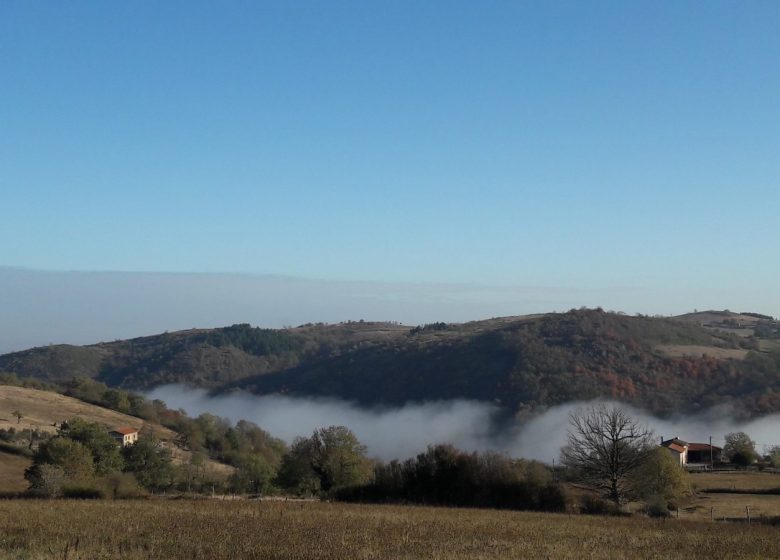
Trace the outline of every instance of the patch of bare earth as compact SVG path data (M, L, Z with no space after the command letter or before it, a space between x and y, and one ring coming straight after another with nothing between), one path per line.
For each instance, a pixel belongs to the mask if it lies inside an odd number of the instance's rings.
M706 356L717 359L732 359L741 360L745 358L748 352L747 350L739 349L722 348L709 346L691 345L660 345L655 348L669 357L675 358L692 357L699 357Z

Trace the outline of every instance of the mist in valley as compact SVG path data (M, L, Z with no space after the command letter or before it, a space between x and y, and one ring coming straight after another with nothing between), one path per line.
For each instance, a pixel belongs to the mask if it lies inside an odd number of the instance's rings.
M722 446L724 437L728 432L745 431L757 444L757 451L762 452L772 445L780 445L780 413L747 422L736 421L726 408L712 409L702 414L677 416L661 419L631 406L610 401L573 402L551 408L521 422L507 421L502 410L494 404L469 400L456 400L406 404L401 407L384 407L366 408L342 400L327 398L302 398L276 395L258 396L244 393L210 396L206 390L188 388L180 385L169 385L156 388L148 393L147 398L163 400L172 409L183 409L192 416L209 413L235 422L242 419L254 422L273 435L289 443L297 436L308 436L317 428L338 425L349 427L367 447L369 455L384 460L408 458L424 450L429 444L450 443L463 450L472 451L494 450L521 457L550 463L558 458L561 448L566 442L570 413L593 404L619 405L654 432L658 438L678 437L691 442L708 442L711 436L714 445Z

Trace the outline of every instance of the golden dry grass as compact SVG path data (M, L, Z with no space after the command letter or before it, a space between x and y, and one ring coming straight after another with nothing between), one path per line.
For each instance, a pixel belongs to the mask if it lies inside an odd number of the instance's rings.
M24 470L30 466L32 462L30 458L8 453L0 452L0 492L18 492L26 490L28 486L27 482L24 478Z
M91 404L53 392L13 386L0 385L0 429L12 427L19 429L31 428L53 433L58 429L54 425L74 417L81 417L87 420L105 424L110 427L129 426L140 430L147 424L142 419ZM166 428L155 424L148 424L161 439L171 439L175 434ZM24 416L19 424L11 413L18 409Z
M780 473L751 471L739 472L726 472L710 471L712 472L691 473L691 480L697 490L702 491L714 489L729 489L742 491L759 490L780 489Z
M697 491L696 495L691 504L680 511L680 518L703 519L746 519L749 506L752 519L780 517L780 495L752 494L744 492L780 489L780 474L764 472L716 472L693 473L691 479ZM709 490L734 490L734 493L710 493Z
M717 520L724 519L746 519L747 512L745 508L749 507L752 519L780 517L780 496L774 495L740 494L714 493L712 494L699 494L690 506L680 510L680 517L693 519L708 520L711 515ZM780 540L777 545L780 547Z
M156 500L131 502L0 501L0 558L58 558L81 559L120 558L299 559L451 559L546 558L562 559L615 558L778 558L780 554L780 529L774 527L633 518L615 518L517 512L416 507L333 504L313 502L187 501Z

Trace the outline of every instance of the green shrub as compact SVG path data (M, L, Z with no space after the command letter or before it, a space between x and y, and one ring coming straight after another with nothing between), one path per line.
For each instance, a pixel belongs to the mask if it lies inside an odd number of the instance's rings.
M597 515L611 515L617 513L614 504L600 497L589 494L587 494L582 497L580 504L580 511L582 514Z
M74 482L69 484L64 485L62 489L62 495L64 498L79 499L105 499L107 496L105 489L93 483L85 482Z
M116 472L108 475L99 481L100 486L105 492L106 496L116 499L137 499L146 497L149 494L143 489L134 475L130 473L124 473Z
M662 496L654 496L649 498L645 506L645 512L649 517L658 518L668 517L670 514L668 501Z

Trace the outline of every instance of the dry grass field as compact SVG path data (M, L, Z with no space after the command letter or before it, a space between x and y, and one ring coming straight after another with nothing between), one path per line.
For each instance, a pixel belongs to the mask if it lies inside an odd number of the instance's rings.
M717 521L725 519L732 520L746 520L748 507L753 521L757 520L780 517L780 495L732 494L719 494L699 494L690 506L680 510L680 519L686 519L709 520L711 516Z
M780 517L780 494L750 494L750 490L760 492L770 490L780 489L780 474L763 472L707 472L692 474L692 480L697 492L692 504L680 511L680 518L701 519L746 519L748 507L752 519ZM733 493L721 492L725 490L733 490ZM717 493L707 492L718 489Z
M53 392L5 385L0 385L0 428L36 429L53 433L57 428L53 425L77 416L114 427L127 426L139 429L145 426L145 422L141 419L104 408ZM174 436L173 432L159 425L150 425L159 438L166 440ZM19 424L11 413L17 409L24 415Z
M615 558L780 558L780 528L765 526L628 518L399 506L376 506L274 501L162 500L118 502L102 501L0 501L0 558L28 559L59 558L80 559L119 558L214 559L252 558L299 559L413 559L418 558L449 559L548 558L560 559Z
M780 489L780 473L751 471L745 472L715 472L692 473L691 479L697 490L702 491L717 489L729 489L743 491Z
M32 462L30 458L14 454L2 452L0 450L0 493L7 492L13 493L27 490L28 484L24 477L24 470L30 466Z

